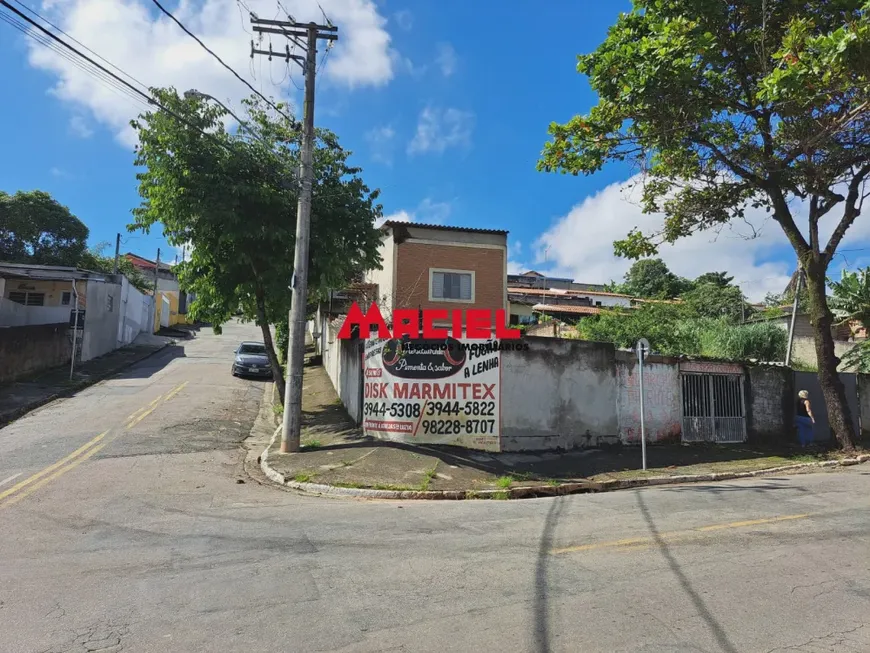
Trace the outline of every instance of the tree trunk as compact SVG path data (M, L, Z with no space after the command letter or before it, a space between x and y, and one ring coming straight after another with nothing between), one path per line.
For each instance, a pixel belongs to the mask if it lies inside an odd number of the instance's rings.
M275 384L279 395L280 400L283 406L285 392L285 382L283 372L279 358L275 350L269 323L266 314L265 307L265 303L262 292L257 292L256 296L257 318L257 322L261 329L266 350L271 365L273 378Z
M842 450L851 452L855 446L856 437L844 386L837 371L840 359L836 356L832 332L833 316L827 304L825 268L820 263L810 262L805 266L809 303L810 319L814 334L819 382L827 410L829 425Z

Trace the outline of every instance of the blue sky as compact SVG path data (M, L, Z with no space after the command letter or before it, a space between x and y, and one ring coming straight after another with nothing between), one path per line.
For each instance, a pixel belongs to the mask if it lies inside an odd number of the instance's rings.
M484 10L484 3L453 0L385 0L321 0L321 5L339 29L340 41L320 69L316 122L335 130L372 187L380 187L385 214L394 218L510 230L512 270L536 268L594 283L621 277L630 263L612 257L612 241L636 225L653 226L657 218L644 216L621 187L633 175L628 166L612 165L590 178L538 173L534 166L547 136L548 124L588 110L596 101L584 78L575 71L576 55L594 49L627 2L550 2L537 4L533 15L527 3L503 2ZM122 231L123 248L152 258L160 246L173 259L176 253L159 235L127 234L130 210L138 204L131 135L125 125L139 107L0 21L0 68L10 101L0 104L0 118L5 126L0 166L0 188L7 191L40 188L53 194L91 228L91 243L113 240ZM248 90L157 11L149 0L56 0L47 6L28 0L26 4L147 85L200 89L236 106ZM691 277L711 269L731 271L755 299L784 287L793 268L793 255L777 227L759 217L763 237L748 242L737 233L706 234L662 252L674 271ZM207 0L164 4L262 92L300 103L301 74L258 58L251 65L249 28L243 5L270 19L279 13L277 0ZM321 19L314 0L284 0L280 4L300 20ZM870 232L861 226L844 248L862 249ZM856 250L849 260L853 265L864 255Z

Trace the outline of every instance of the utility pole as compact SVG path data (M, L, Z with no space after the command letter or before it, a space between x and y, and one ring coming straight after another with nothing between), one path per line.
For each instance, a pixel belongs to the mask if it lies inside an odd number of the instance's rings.
M153 288L155 303L156 307L157 294L158 282L158 277L160 261L160 248L158 248L157 253L157 257L155 266L154 281L154 288Z
M116 243L114 260L113 269L113 274L118 274L119 262L119 253L121 233L116 233Z
M797 278L795 286L794 296L792 308L787 349L785 363L786 367L790 365L792 352L796 319L803 276L803 272L799 262L797 272Z
M282 35L306 52L304 57L290 53L289 42L284 53L262 50L255 49L252 41L251 58L256 54L278 57L301 64L305 78L303 137L301 156L301 187L299 191L297 211L293 277L291 282L292 300L289 316L289 334L287 376L285 391L281 453L300 451L303 375L308 280L307 275L309 252L309 234L313 179L314 113L317 40L335 41L337 37L337 28L331 25L306 24L289 21L260 19L251 14L252 27L255 32Z

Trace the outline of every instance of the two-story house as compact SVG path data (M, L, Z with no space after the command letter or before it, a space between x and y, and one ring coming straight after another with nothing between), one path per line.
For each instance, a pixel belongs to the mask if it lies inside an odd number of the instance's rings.
M504 310L506 322L508 305L506 277L508 231L388 221L380 227L383 235L380 251L383 269L366 272L364 280L376 294L376 300L387 322L395 308L464 310L479 309L490 311L493 325L497 310Z

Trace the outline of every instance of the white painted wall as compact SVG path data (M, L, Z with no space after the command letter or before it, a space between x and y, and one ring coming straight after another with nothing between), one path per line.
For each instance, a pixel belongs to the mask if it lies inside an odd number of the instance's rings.
M107 283L89 280L87 283L85 324L82 336L81 362L103 355L117 348L118 325L120 320L121 310L121 284ZM109 297L112 299L110 308Z
M25 306L0 297L0 326L25 326L62 323L68 322L72 306Z
M593 306L597 306L599 302L602 307L628 307L632 304L630 298L626 297L616 297L590 293L586 293L582 291L572 291L572 296L578 296L587 298L591 301Z
M394 306L395 251L395 244L391 233L384 237L379 248L383 270L371 270L366 273L365 278L366 283L373 283L378 285L378 303L383 313L391 312Z
M121 306L117 339L119 347L129 344L141 333L151 331L151 325L153 324L152 301L151 297L142 293L128 282L127 278L122 276L121 295Z

